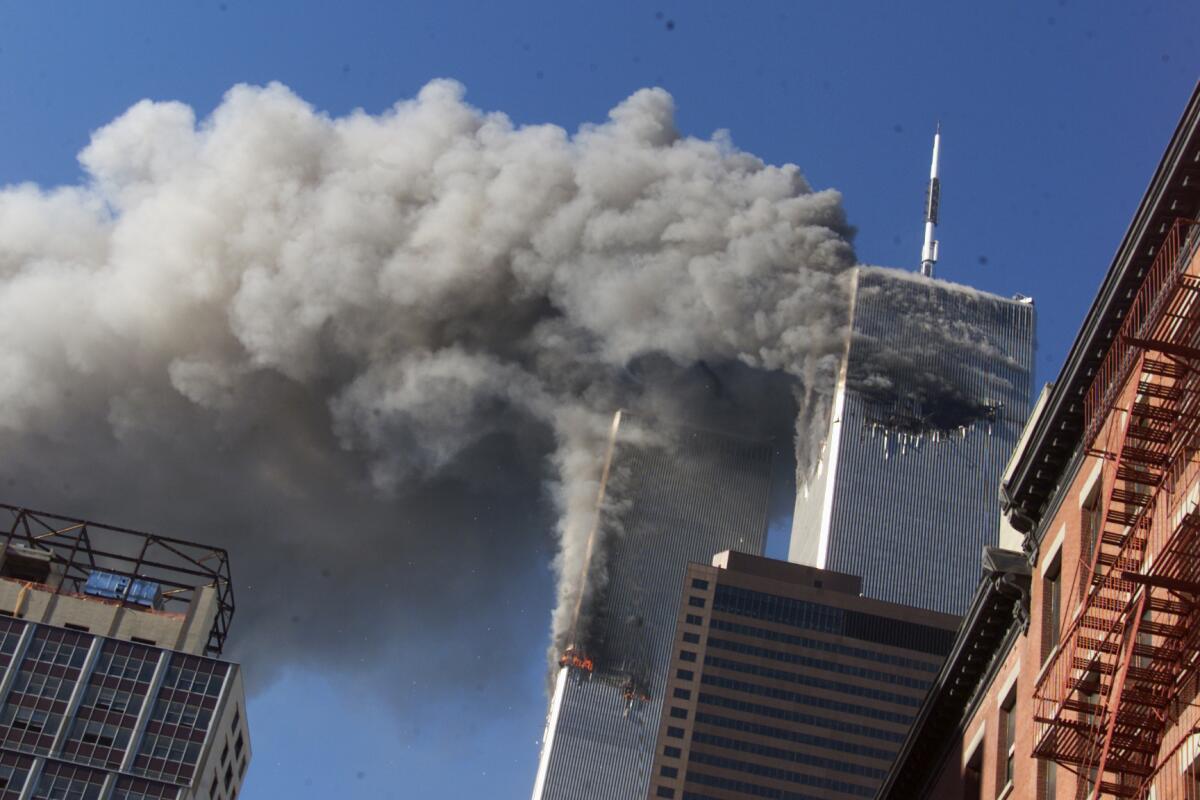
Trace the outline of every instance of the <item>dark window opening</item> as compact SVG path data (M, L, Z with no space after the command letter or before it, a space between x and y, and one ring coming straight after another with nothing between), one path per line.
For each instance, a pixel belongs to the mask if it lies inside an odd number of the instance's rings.
M982 741L969 758L964 768L963 783L963 800L981 800L982 784L982 765L983 749Z
M1042 652L1043 662L1048 658L1057 645L1061 631L1061 558L1057 557L1044 573L1043 582L1043 621Z
M999 755L1002 765L1000 788L1000 794L1012 783L1014 775L1016 717L1015 711L1016 691L1015 684L1001 707L1001 726L1003 734L1003 741Z
M1081 532L1080 553L1081 567L1078 589L1080 600L1086 595L1087 587L1090 582L1091 567L1096 546L1102 526L1101 517L1101 504L1100 499L1102 480L1097 480L1081 506ZM1126 507L1127 512L1133 507Z

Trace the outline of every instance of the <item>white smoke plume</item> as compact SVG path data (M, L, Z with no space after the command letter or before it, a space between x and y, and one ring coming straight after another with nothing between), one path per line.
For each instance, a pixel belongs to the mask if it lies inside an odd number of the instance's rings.
M326 117L281 85L234 87L207 119L181 103L141 101L95 134L80 156L83 180L67 188L10 185L0 191L0 490L4 500L230 546L241 602L233 639L254 644L257 663L306 657L354 664L379 644L380 618L401 641L439 627L443 654L409 666L426 674L453 675L478 644L469 617L502 593L509 567L532 558L550 517L557 518L558 637L575 596L609 419L618 403L655 404L667 395L644 365L740 364L792 374L809 398L821 395L844 339L845 292L840 277L855 261L838 193L811 190L795 166L769 167L719 134L708 140L682 136L674 126L672 97L658 89L638 91L611 111L606 121L569 133L553 125L522 125L465 104L461 85L440 79L384 113Z

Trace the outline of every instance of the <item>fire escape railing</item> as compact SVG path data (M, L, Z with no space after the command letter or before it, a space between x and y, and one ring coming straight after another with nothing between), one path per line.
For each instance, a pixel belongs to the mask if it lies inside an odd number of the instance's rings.
M1118 334L1107 351L1084 399L1084 431L1082 441L1089 446L1094 440L1136 363L1141 348L1130 343L1130 339L1144 339L1148 330L1161 316L1164 307L1183 278L1191 251L1195 250L1198 240L1193 234L1197 224L1195 220L1177 219L1158 247L1156 256L1122 322Z
M1143 797L1163 762L1159 752L1182 744L1165 741L1180 707L1181 686L1197 672L1198 637L1195 610L1200 591L1200 338L1200 273L1189 270L1199 239L1196 221L1179 220L1169 229L1085 398L1084 446L1106 460L1104 505L1088 563L1081 563L1075 580L1087 589L1035 689L1036 755L1058 762L1084 776L1089 796Z

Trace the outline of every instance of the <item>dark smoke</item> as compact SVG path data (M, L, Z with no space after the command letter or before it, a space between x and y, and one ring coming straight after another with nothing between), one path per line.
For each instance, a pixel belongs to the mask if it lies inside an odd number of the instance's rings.
M182 104L141 102L95 134L80 158L86 179L72 187L11 186L0 191L0 492L8 501L226 545L231 548L240 604L232 655L248 657L260 682L282 664L306 663L369 671L386 653L390 686L435 682L469 686L513 671L511 587L530 579L551 551L560 578L554 628L560 636L575 595L608 420L618 404L668 416L755 417L764 400L756 370L794 390L803 433L826 397L844 338L845 272L855 261L839 195L812 191L794 166L772 167L735 148L723 134L706 141L679 135L667 93L644 89L573 135L551 125L521 127L466 105L454 82L437 81L382 115L322 116L282 86L235 87L204 121Z

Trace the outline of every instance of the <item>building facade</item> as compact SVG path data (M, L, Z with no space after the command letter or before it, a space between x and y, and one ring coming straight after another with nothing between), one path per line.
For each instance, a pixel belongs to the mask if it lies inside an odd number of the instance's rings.
M1136 798L1140 800L1187 800L1200 797L1200 616L1200 458L1200 222L1200 85L1194 92L1053 388L1028 426L1024 442L1006 473L1003 490L1007 517L1018 537L976 591L976 602L880 795L886 798Z
M858 577L734 552L723 552L709 564L690 563L684 578L649 794L650 798L823 798L873 798L954 638L959 618L861 597Z
M239 666L218 659L234 608L226 552L168 538L7 506L0 506L4 544L0 554L0 800L59 798L74 800L233 800L240 789L251 756L243 680Z
M646 795L651 773L654 741L666 688L680 581L689 562L710 559L712 554L732 547L760 554L765 546L773 445L698 430L641 424L627 414L617 413L604 471L607 477L601 492L596 565L602 564L606 581L579 623L577 648L590 664L587 669L566 664L556 673L533 796L537 800L572 800L583 797L639 800Z
M1034 346L1034 308L1028 298L1008 299L910 273L860 266L852 278L851 337L839 373L826 428L813 465L798 477L789 561L863 576L863 594L872 598L959 615L964 612L978 578L978 555L983 546L996 544L999 503L996 490L1029 410Z

